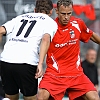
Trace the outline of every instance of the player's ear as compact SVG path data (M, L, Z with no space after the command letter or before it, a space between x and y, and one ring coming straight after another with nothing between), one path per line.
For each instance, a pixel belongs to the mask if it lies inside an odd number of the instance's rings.
M58 14L58 8L55 8L56 14Z
M53 12L53 10L54 9L50 10L50 14L54 13Z
M36 8L35 7L33 11L36 12Z
M51 16L53 12L53 8L52 10L49 11L51 12L47 15Z

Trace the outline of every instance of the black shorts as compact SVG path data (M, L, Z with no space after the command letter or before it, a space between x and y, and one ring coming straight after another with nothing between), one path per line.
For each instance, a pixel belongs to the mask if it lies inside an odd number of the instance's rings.
M38 66L35 66L27 64L19 64L9 63L1 61L1 73L2 83L5 93L9 95L13 95L19 93L19 88L21 92L24 96L33 96L37 94L38 86L38 79L35 79L35 75L37 67Z

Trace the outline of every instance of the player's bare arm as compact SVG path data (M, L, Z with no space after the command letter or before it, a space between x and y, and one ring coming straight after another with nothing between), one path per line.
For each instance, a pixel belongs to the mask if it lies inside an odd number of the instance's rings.
M6 31L4 27L2 26L0 26L0 42L2 41L2 37L5 33L6 35Z
M46 54L50 44L50 35L49 34L45 34L42 39L40 48L40 52L39 56L40 54L39 63L37 68L37 72L35 78L38 78L42 76L43 74L43 68L42 67L44 60Z
M93 34L91 38L91 40L98 44L100 44L100 36L99 36L95 33L93 31Z

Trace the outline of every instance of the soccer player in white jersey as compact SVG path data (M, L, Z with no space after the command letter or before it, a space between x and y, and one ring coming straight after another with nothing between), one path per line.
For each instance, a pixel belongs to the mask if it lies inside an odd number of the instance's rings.
M36 100L36 96L38 87L38 78L42 76L43 72L43 70L42 65L47 51L49 47L50 41L52 41L52 39L57 29L57 25L55 21L51 18L49 17L52 13L53 5L51 0L37 0L36 3L35 13L29 13L18 16L7 22L0 27L0 39L5 33L7 38L2 54L1 52L1 71L2 83L5 93L5 97L10 99L11 100L18 100L19 96L19 88L24 97L24 100Z
M55 20L58 26L58 27L57 31L53 38L52 42L50 44L49 49L47 53L47 56L46 61L47 67L41 81L40 82L39 87L39 91L37 95L38 100L62 100L66 91L68 94L69 100L100 100L98 93L94 85L93 84L86 75L85 75L81 66L80 53L80 41L86 43L90 40L91 40L100 45L100 36L99 36L94 32L87 27L82 19L72 16L73 8L73 4L72 0L58 0L57 5L56 14L58 15L56 19Z

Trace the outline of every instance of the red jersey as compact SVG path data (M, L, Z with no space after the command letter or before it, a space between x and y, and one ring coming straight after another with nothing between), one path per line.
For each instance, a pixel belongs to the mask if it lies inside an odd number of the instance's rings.
M47 66L46 73L49 74L60 77L67 77L67 76L69 77L81 75L83 72L83 70L81 66L80 57L80 41L87 42L89 41L91 36L94 33L90 30L89 30L83 21L83 20L80 19L72 16L68 24L65 26L60 25L58 21L58 18L55 19L55 21L56 21L58 25L58 29L50 45L50 47L47 54L47 58L46 60Z

